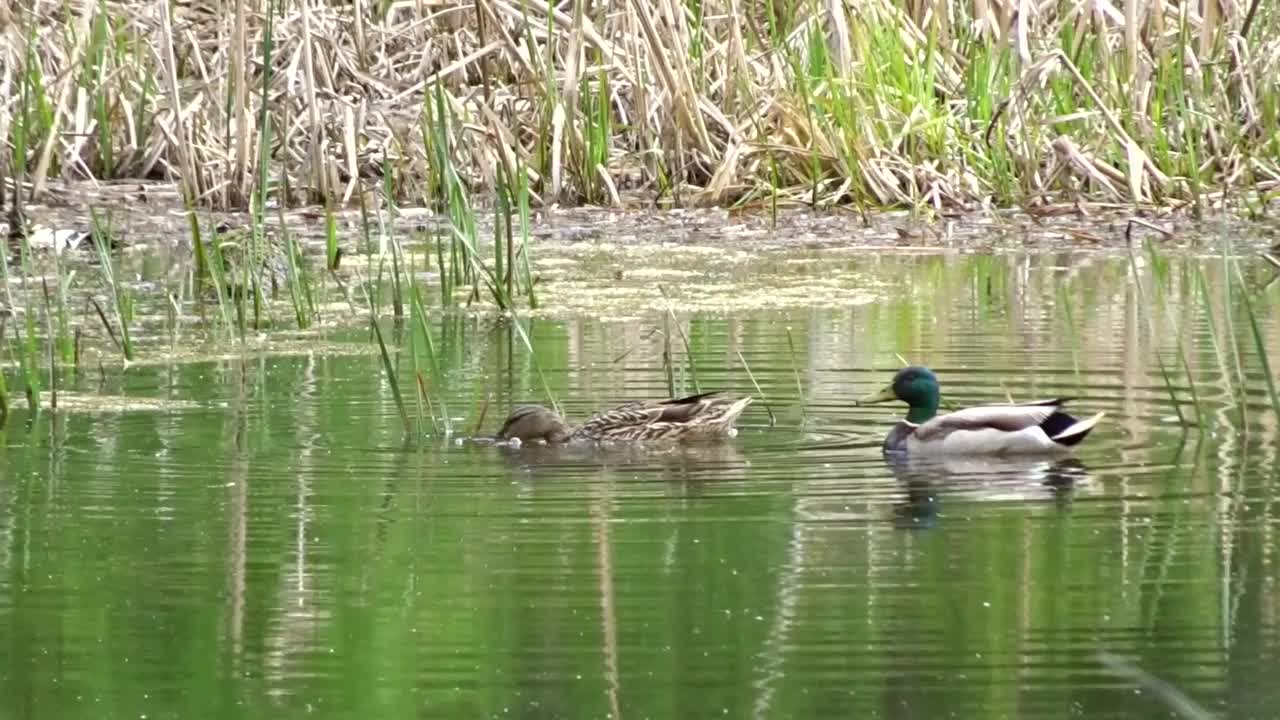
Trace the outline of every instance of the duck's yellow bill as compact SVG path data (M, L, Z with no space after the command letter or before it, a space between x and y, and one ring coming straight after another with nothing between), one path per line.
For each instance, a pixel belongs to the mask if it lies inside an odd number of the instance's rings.
M877 392L860 399L857 401L857 405L882 403L892 401L896 399L892 384Z

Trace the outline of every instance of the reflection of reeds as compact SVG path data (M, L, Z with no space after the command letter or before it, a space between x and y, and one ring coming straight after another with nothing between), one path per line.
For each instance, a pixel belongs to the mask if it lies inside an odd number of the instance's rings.
M1101 652L1098 656L1099 662L1111 672L1127 679L1136 686L1145 690L1180 716L1189 720L1211 720L1215 716L1175 686L1143 670L1134 664L1109 652Z
M1280 400L1272 374L1265 341L1258 324L1252 301L1247 291L1242 291L1240 295L1249 323L1259 361L1261 365L1272 407L1278 418L1280 418ZM1243 288L1244 283L1238 264L1233 262L1233 269Z
M7 383L3 372L0 372L0 429L3 429L7 422L9 411L9 400ZM0 340L4 335L4 320L0 318Z
M1206 427L1206 420L1205 413L1183 339L1183 324L1177 322L1166 300L1166 289L1170 281L1167 272L1167 265L1165 273L1156 273L1155 293L1157 302L1163 311L1173 338L1178 356L1197 417L1197 422L1200 427ZM1153 259L1153 268L1160 268L1164 263L1157 263L1154 248L1149 247L1148 253Z
M371 330L378 347L383 368L399 415L406 435L413 434L413 428L399 384L396 364L392 362L391 355L380 326L377 310L370 292L371 288L370 281L364 281L357 273L357 284L365 293L365 305L364 310L367 314Z
M528 354L548 401L556 412L562 414L561 408L555 395L552 391L544 374L535 349L519 318L513 317L510 320L510 326L519 336Z
M1194 269L1197 295L1208 326L1210 340L1218 367L1221 380L1237 410L1240 423L1247 431L1248 425L1248 417L1244 400L1244 387L1236 382L1229 368L1219 338L1219 330L1208 286L1202 269L1198 264ZM1226 337L1238 362L1238 353L1236 340L1233 334L1228 332ZM1230 325L1230 309L1223 315L1227 317L1226 323Z
M1189 425L1181 407L1181 401L1176 391L1164 359L1163 353L1158 345L1159 334L1156 330L1155 321L1148 306L1141 276L1134 253L1130 251L1128 255L1131 274L1139 315L1146 319L1151 339L1153 353L1165 387L1170 397L1171 405L1181 425L1185 427ZM1187 367L1187 377L1195 403L1197 414L1202 417L1203 413L1199 405L1198 396L1194 388L1194 378Z
M1081 381L1079 355L1080 339L1076 329L1068 291L1067 284L1064 283L1058 286L1058 304L1064 315L1064 323L1067 333L1067 339L1071 353L1074 376L1078 385Z
M619 698L620 692L618 625L615 594L613 558L614 550L610 534L610 516L611 499L607 494L593 502L591 514L597 554L598 588L601 615L602 651L604 662L603 671L610 708L610 717L620 720L622 716Z
M369 310L369 321L379 349L383 366L394 401L403 424L406 435L412 433L413 429L399 386L395 365L393 364L376 315L370 305Z

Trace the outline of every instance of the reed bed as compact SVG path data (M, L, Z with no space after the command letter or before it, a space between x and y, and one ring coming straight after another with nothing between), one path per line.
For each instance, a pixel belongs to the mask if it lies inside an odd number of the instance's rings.
M44 195L61 178L146 178L178 181L190 205L244 209L271 196L288 203L352 204L364 182L381 183L396 202L429 204L525 189L533 205L648 203L777 207L779 202L815 205L973 207L1096 201L1210 208L1236 199L1256 211L1280 192L1280 11L1261 0L1082 2L827 0L733 0L543 3L509 0L439 1L198 0L170 3L17 1L0 9L0 135L8 144L12 173L28 198Z

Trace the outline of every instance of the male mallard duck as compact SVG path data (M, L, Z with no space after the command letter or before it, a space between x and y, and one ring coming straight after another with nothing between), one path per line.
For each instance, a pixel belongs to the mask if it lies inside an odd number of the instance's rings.
M540 406L520 406L514 409L497 436L501 440L518 439L523 442L539 440L549 443L562 443L582 440L633 441L651 441L723 437L733 434L735 420L752 401L751 396L735 400L715 397L716 393L704 393L683 398L658 401L633 401L599 413L575 428L555 412Z
M1085 420L1079 420L1059 409L1066 401L1058 399L1020 404L979 406L937 416L940 399L939 384L933 372L924 367L912 366L898 372L890 386L858 402L864 404L900 400L910 405L906 418L896 424L886 437L882 447L885 452L968 454L1046 453L1066 449L1081 442L1105 414L1101 412Z

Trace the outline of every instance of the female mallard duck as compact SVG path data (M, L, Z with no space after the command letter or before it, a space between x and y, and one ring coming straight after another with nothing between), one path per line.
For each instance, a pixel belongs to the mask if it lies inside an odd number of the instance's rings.
M715 397L716 393L705 393L683 398L658 401L632 401L595 415L574 429L556 412L540 406L520 406L514 409L497 436L500 440L518 439L522 442L541 440L547 443L561 443L584 440L605 441L655 441L685 439L705 439L730 436L734 433L734 421L753 400L750 396L735 400Z
M912 366L898 372L890 386L858 402L864 404L901 400L910 406L906 418L896 424L886 437L882 447L885 452L899 453L984 454L1043 453L1065 450L1081 442L1106 413L1100 413L1081 421L1059 409L1066 401L1058 399L1021 404L979 406L937 416L940 399L939 385L934 373L925 367Z

